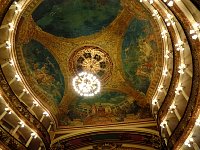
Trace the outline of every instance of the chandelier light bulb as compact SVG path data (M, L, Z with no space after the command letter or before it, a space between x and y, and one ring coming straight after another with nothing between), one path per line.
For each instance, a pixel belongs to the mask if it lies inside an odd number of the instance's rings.
M100 81L92 74L86 72L83 72L79 73L75 78L74 76L73 82L73 84L72 82L75 91L81 96L93 96L100 92Z

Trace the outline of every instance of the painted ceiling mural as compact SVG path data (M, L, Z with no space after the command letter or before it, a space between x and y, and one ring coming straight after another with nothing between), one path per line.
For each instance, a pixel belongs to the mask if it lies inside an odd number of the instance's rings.
M63 0L44 0L34 12L33 14L33 18L36 23L45 31L55 35L57 36L68 37L77 37L92 34L99 31L104 27L105 27L111 23L117 15L120 9L120 4L119 0Z
M64 94L65 86L64 82L64 78L61 72L58 64L55 59L47 49L37 41L31 40L30 42L24 45L23 46L23 52L27 68L28 71L34 81L35 85L43 92L47 94L51 99L54 99L55 104L59 104Z
M140 119L149 118L151 117L151 113L149 113L150 108L148 104L144 105L139 104L139 100L131 97L128 97L128 95L118 92L102 92L96 96L92 97L78 97L70 104L69 109L66 114L64 114L61 118L61 125L75 126L90 125L101 125L117 123L124 122L130 122L134 120Z
M122 58L124 71L127 78L130 82L133 87L138 90L146 94L147 91L150 84L151 76L152 78L153 69L155 66L156 56L154 56L155 52L159 51L158 50L154 35L154 30L149 20L145 20L137 19L134 18L130 24L125 35L122 47Z
M25 16L21 19L17 36L17 47L20 47L17 54L18 55L21 68L26 68L21 72L34 84L29 86L39 89L34 91L41 99L53 102L58 113L56 114L59 125L73 127L89 125L102 125L124 123L142 119L151 118L150 106L149 102L146 98L152 79L155 73L155 69L158 65L157 58L161 56L159 50L162 45L158 47L160 31L155 30L154 26L157 26L153 19L152 15L137 1L130 2L126 0L60 0L56 1L52 0L43 0L40 5L30 12L30 15ZM73 90L71 81L75 74L87 67L80 67L80 60L82 63L88 59L85 55L85 51L90 51L91 57L98 55L105 60L101 62L95 58L91 58L99 62L102 73L102 82L101 93L91 98L78 96ZM96 52L90 48L97 49ZM23 57L22 61L19 59Z

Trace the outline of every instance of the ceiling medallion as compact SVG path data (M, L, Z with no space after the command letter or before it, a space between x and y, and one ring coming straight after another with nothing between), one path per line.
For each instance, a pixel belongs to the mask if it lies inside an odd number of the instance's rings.
M75 91L81 96L93 96L99 92L100 92L100 81L92 74L86 72L82 72L80 73L76 76L73 79L73 86Z
M108 79L108 78L111 74L111 72L113 65L110 58L108 54L100 48L96 46L83 46L74 51L71 56L69 60L69 67L72 72L76 74L78 74L81 72L87 72L92 74L97 77L102 81L104 80L104 81Z

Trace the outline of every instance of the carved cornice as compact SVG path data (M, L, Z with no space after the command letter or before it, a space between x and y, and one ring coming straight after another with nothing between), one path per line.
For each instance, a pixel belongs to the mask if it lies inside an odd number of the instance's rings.
M21 102L20 101L13 92L11 88L7 82L5 78L3 73L2 72L2 68L0 71L0 86L1 86L0 90L2 90L2 93L1 93L4 98L4 99L8 105L17 115L20 118L30 127L34 130L37 131L38 136L41 138L44 143L47 149L49 147L50 143L50 138L49 134L46 129L40 121L28 111L26 106Z
M101 144L99 143L105 142L109 143L114 141L117 143L125 144L126 143L136 143L140 145L147 146L157 149L160 149L161 147L161 141L159 136L151 134L139 132L120 132L114 131L110 132L106 131L104 132L95 132L91 134L84 134L79 136L71 137L73 138L64 139L58 142L54 143L51 147L52 150L63 150L67 149L70 150L77 149L82 147L96 144ZM115 137L111 137L107 139L105 138L97 139L95 138L98 136L107 135L108 134L112 134L117 136Z

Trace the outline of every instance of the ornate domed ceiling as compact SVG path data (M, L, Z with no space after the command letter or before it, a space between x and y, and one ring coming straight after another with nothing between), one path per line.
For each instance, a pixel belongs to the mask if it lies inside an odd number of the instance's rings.
M199 149L200 138L199 134L200 119L199 106L199 64L200 56L199 52L200 26L199 10L194 5L193 1L198 5L198 0L168 0L164 1L160 0L56 0L0 0L0 65L0 136L0 149L2 144L13 149L75 149L79 150L90 149L159 149L181 149L185 150ZM74 78L81 72L92 73L101 83L101 90L94 96L80 96L75 87L80 80L74 83Z
M162 67L162 44L160 38L160 32L158 29L158 25L154 20L150 12L136 0L131 3L125 0L120 1L118 0L98 0L93 2L85 0L61 0L57 1L49 0L45 0L38 5L30 6L26 10L20 21L17 31L16 46L18 61L23 74L30 87L41 101L51 107L51 111L55 113L59 125L76 126L106 124L112 124L126 122L131 122L140 119L151 118L149 99L154 91L156 83L159 79L161 74L158 70ZM97 76L101 82L101 93L91 98L78 96L73 89L72 82L73 76L82 71L91 72Z

